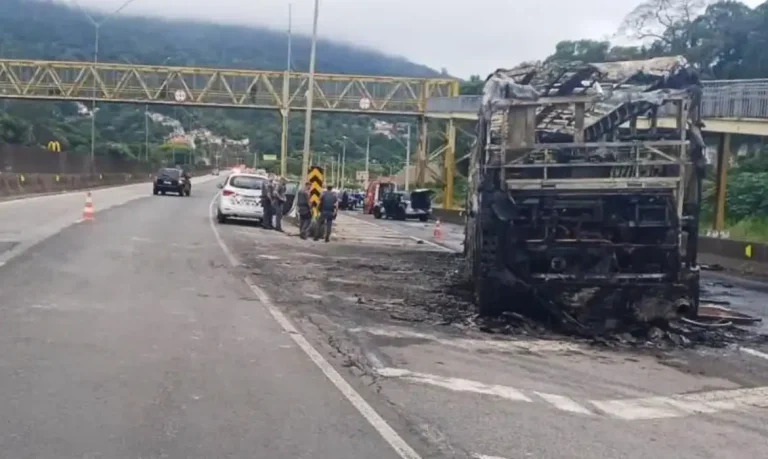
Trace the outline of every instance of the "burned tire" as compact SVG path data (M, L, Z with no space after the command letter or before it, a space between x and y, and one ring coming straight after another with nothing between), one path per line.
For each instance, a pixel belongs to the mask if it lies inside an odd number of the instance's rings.
M479 314L486 316L499 315L504 309L504 302L505 288L499 281L496 275L503 266L499 252L500 225L490 205L490 194L483 193L486 199L480 198L480 212L468 223L471 228L471 232L465 241L465 249L468 253L472 274L475 304Z

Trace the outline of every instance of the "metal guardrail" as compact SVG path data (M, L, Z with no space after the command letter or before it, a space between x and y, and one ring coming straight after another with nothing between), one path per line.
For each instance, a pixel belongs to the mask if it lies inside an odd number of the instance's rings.
M751 80L719 80L705 81L703 85L703 92L701 109L703 118L768 118L768 79L753 79ZM427 100L427 113L460 113L465 114L478 112L481 104L482 96L461 96L457 97L447 97L431 98Z

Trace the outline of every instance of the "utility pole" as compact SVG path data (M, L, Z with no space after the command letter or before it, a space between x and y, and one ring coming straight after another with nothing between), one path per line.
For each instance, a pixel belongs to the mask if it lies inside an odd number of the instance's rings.
M346 150L346 137L345 135L342 151L341 172L341 179L340 188L343 188L345 184L345 177L346 179L345 172Z
M309 157L311 145L312 115L314 89L316 57L317 34L319 11L319 0L314 0L313 28L311 46L306 101L307 101L305 117L305 127L303 151L301 178L301 183L306 182L308 173L309 161Z
M145 154L146 160L149 164L149 118L148 103L145 106L144 118L145 124Z
M341 154L338 154L337 157L336 168L336 172L335 176L336 180L335 183L337 187L340 187L341 179L341 173L342 159Z
M369 179L369 170L370 148L370 133L367 138L366 146L365 159L365 171L364 190L368 191ZM407 185L407 178L406 183Z
M289 105L290 78L292 63L292 4L289 3L288 10L287 65L283 80L282 97L282 106L281 113L282 117L281 142L280 175L284 177L287 175L288 134L288 123L290 114Z

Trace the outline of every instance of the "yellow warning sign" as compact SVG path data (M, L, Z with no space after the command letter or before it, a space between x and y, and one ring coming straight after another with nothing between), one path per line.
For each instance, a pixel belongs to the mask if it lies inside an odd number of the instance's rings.
M309 200L313 215L317 215L319 209L320 197L323 189L324 175L323 167L317 166L311 166L308 173L308 180L310 184L310 191Z
M745 246L745 256L748 258L752 258L752 246L753 245L749 244Z
M55 152L61 152L61 146L60 142L56 141L49 141L47 145L47 149L50 151Z

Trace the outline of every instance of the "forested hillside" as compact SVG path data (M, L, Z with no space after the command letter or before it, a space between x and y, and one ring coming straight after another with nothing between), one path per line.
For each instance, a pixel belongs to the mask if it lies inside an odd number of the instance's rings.
M104 62L158 64L280 70L285 69L287 44L285 33L266 29L127 16L127 12L110 21L101 33L99 59ZM0 58L17 58L88 61L93 59L94 28L82 12L53 1L23 0L1 0L0 5ZM0 104L0 142L35 144L45 143L53 137L59 138L69 151L86 152L90 147L90 118L78 116L75 104L26 103L6 101ZM244 110L175 110L170 107L152 109L180 120L185 127L204 127L229 138L250 138L254 150L273 152L279 151L279 118L277 114ZM403 59L345 45L322 40L318 44L317 72L406 76L434 76L439 72ZM144 107L133 106L103 105L97 116L97 147L100 154L140 155L144 142ZM318 148L346 136L363 145L371 122L368 117L318 114L315 119L314 145ZM402 155L402 146L394 140L378 137L373 140L372 157L385 164L397 164ZM308 37L293 36L293 68L307 71L310 43ZM290 150L297 152L302 148L303 116L297 112L291 120ZM161 144L169 129L154 124L150 130L155 148ZM352 161L362 153L352 147L349 151Z

